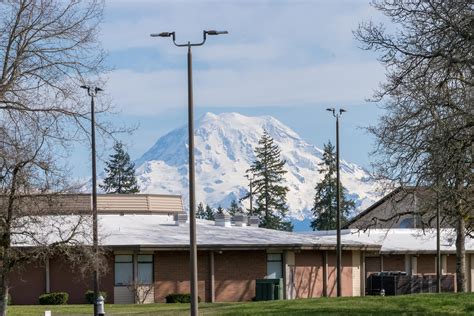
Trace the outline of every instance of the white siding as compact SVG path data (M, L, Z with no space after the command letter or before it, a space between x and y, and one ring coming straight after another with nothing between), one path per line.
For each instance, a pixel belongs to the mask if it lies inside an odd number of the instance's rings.
M132 291L127 287L123 286L124 287L114 287L114 304L134 304L134 296Z
M361 252L359 251L352 251L352 296L360 296L361 294Z

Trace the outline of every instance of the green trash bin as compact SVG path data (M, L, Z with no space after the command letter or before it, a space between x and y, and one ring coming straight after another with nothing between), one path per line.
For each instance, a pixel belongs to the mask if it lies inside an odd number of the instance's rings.
M256 301L274 300L278 300L283 299L283 279L256 279Z

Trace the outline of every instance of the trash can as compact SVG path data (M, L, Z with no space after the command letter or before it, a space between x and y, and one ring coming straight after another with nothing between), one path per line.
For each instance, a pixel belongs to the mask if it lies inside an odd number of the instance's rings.
M283 299L283 279L279 278L280 279L257 279L256 282L256 298L255 296L256 301L275 300L279 300Z

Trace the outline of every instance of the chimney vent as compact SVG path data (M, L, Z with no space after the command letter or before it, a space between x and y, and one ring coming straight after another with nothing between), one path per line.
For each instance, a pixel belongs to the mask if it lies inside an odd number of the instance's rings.
M188 217L189 216L185 213L176 213L178 214L174 214L174 219L176 227L177 226L181 226L185 224L186 224Z
M233 219L235 226L240 226L238 227L247 226L247 217L246 215L242 213L237 213L239 214L234 215Z
M260 222L260 218L259 220L258 216L250 216L249 219L249 226L254 227L259 227Z
M227 214L216 214L215 217L215 225L218 226L227 227L231 227L231 216Z

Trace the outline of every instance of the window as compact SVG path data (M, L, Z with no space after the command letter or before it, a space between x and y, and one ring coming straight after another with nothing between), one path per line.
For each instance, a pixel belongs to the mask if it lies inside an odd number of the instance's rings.
M271 279L275 279L282 278L282 254L280 253L268 253L267 256L267 278Z
M406 218L402 220L399 225L399 228L414 228L414 223L413 218Z
M139 284L153 284L153 255L138 255L137 261L138 269L138 280L137 280Z
M115 286L126 286L130 284L133 280L133 255L115 255Z

